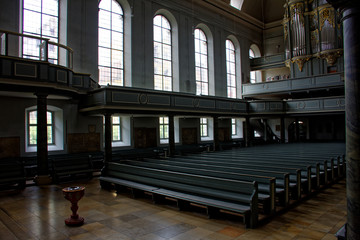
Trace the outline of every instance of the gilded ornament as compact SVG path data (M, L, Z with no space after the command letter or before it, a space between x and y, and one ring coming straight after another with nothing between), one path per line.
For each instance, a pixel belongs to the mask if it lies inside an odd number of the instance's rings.
M325 59L326 59L327 62L329 66L333 66L336 62L339 57L343 54L343 50L341 49L336 49L334 50L330 50L324 51L320 53L320 58Z
M320 21L320 31L322 31L322 29L325 23L325 21L328 21L330 25L334 28L335 28L335 19L334 10L331 8L323 8L325 9L321 9L319 13Z
M296 63L297 64L300 71L302 72L303 67L305 62L309 61L311 58L311 56L306 56L302 57L294 58L290 61L292 61L292 63Z
M300 2L299 2L290 6L291 18L292 23L294 23L295 16L297 15L299 16L299 20L303 27L304 25L304 4Z

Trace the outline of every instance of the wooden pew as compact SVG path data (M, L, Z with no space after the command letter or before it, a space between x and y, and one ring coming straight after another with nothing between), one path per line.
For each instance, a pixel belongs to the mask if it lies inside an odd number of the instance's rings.
M254 181L258 182L258 188L259 192L258 196L259 202L263 203L262 204L263 208L265 214L273 214L275 211L275 205L276 195L278 195L280 199L284 197L285 191L276 187L275 177L269 177L246 174L224 172L215 170L209 170L201 168L194 168L186 167L174 166L163 164L159 164L141 161L132 161L128 160L121 163L137 166L163 170L193 174L214 177L229 179L252 182Z
M58 156L54 155L50 157L52 165L52 177L54 182L57 183L61 182L61 180L66 178L71 179L77 176L84 176L91 179L93 175L93 168L91 160L88 155L66 155Z
M6 158L4 159L0 159L0 189L9 189L11 188L24 189L26 185L26 180L25 171L22 162L17 158Z
M147 163L159 164L166 165L183 167L194 168L200 168L202 169L220 171L230 173L240 174L255 175L271 177L275 178L276 184L276 188L281 188L284 192L283 198L280 198L279 201L282 205L288 205L290 197L294 199L298 199L300 195L301 191L301 187L296 183L290 183L290 174L286 172L266 170L261 170L253 168L253 169L249 168L233 167L228 167L220 165L215 165L211 164L209 165L202 163L196 163L176 161L177 158L174 158L165 160L157 159L146 158L142 160ZM296 176L300 181L300 172L298 172Z
M155 202L159 199L160 196L172 198L176 200L180 209L183 209L187 204L191 203L200 205L206 207L209 217L213 217L221 210L223 210L243 215L243 219L246 226L252 228L256 227L258 220L258 193L257 182L247 182L190 174L132 166L125 164L110 162L104 170L100 179L100 183L102 187L108 187L109 183L117 185L123 185L122 179L126 181L126 186L132 188L136 188L140 185L140 189L147 185L148 193L152 194ZM133 181L134 185L131 184Z

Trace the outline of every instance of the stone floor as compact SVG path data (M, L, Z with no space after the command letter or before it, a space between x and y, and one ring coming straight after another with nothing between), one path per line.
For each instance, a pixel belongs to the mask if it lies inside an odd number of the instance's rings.
M245 229L240 218L208 219L202 212L180 212L170 205L155 205L147 198L132 199L125 193L118 194L114 192L101 189L97 177L90 181L82 181L59 185L37 186L31 186L20 192L0 192L0 239L8 240L23 239L35 239L58 240L62 239L85 240L115 239L124 240L132 239L141 240L193 240L197 239L216 240L249 239L336 239L335 234L346 221L346 198L345 181L343 180L329 188L323 190L300 204L277 216L255 229ZM73 185L86 186L85 196L79 203L79 214L85 218L85 224L80 227L69 227L64 224L64 219L70 216L70 202L64 199L62 192L62 188Z

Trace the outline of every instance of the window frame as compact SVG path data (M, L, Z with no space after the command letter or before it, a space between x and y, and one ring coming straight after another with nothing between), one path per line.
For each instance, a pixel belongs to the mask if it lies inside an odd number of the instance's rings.
M167 117L159 117L159 136L160 140L168 140L169 138L169 118Z
M173 91L173 37L172 26L170 21L167 17L162 14L156 14L153 19L153 43L154 47L153 49L154 71L154 89L156 90L169 91ZM168 59L164 58L164 50L166 46L170 51L170 56ZM160 28L161 35L160 40L157 40L155 34L156 36L155 29ZM166 62L170 65L169 74L165 74L166 70L163 69ZM170 39L168 44L164 39L164 32L168 31L168 35ZM157 63L161 62L161 71L157 72ZM161 87L156 87L158 86L157 81L157 77L161 78ZM160 25L155 24L155 19L159 17L160 19ZM156 46L158 46L162 49L160 51L156 51ZM164 22L165 20L169 28L164 27ZM160 52L160 56L156 56L156 52ZM166 81L167 78L170 81ZM168 85L170 87L165 87Z
M51 42L59 43L60 37L60 4L59 0L57 0L57 15L53 15L49 13L45 13L43 10L43 2L46 0L40 0L40 12L37 10L25 8L25 1L33 1L31 0L21 0L21 28L21 32L24 34L30 35L42 38L50 39ZM42 46L46 41L37 40L30 38L26 37L22 37L20 47L21 45L21 57L26 58L37 60L41 60L42 56L41 55L41 50ZM25 12L29 12L36 13L40 14L40 33L39 33L24 30L25 25L25 21L28 21L25 18ZM44 32L43 20L44 16L53 17L57 18L57 24L56 29L57 35L55 36L46 35ZM25 54L24 52L26 48L25 45L32 46L25 43L24 39L30 39L33 41L39 42L41 43L32 50L33 51L38 49L38 56L30 54ZM55 45L50 45L52 46L47 46L48 48L52 47L56 49L56 58L51 57L48 49L47 51L48 55L47 58L49 62L54 64L58 64L59 60L59 47Z
M109 46L101 46L101 42L99 39L98 44L98 81L100 85L104 86L108 85L117 86L125 86L125 68L124 70L125 62L125 51L124 47L125 43L125 14L123 6L119 2L115 0L111 0L110 10L100 8L101 2L99 2L98 9L99 13L98 18L98 37L100 40L100 32L101 30L105 31L109 31L110 36L108 40L109 42ZM101 11L108 12L110 16L108 24L111 28L107 28L100 26L100 15ZM113 15L117 15L121 16L122 27L120 27L122 31L114 30L112 23ZM101 53L100 55L101 50L106 50L110 52L109 59L108 58L109 63L108 65L104 64L100 64L101 58ZM120 45L119 49L114 47L115 43L118 38L113 39L113 34L117 34L121 35L122 42ZM120 60L119 67L115 67L113 56L115 52L120 54L122 56ZM113 77L115 69L120 74L120 78L118 79L119 83L115 85L115 78ZM117 4L120 9L121 9L121 13L115 12L113 10L113 4ZM107 69L109 74L110 75L102 77L102 69Z
M209 137L209 130L208 125L209 123L207 118L200 118L200 136L203 138ZM204 133L205 131L205 135Z
M32 144L31 141L30 135L31 131L31 127L36 127L36 132L37 134L37 109L32 109L34 110L28 110L27 113L27 144L30 148L31 147L37 146L37 138L36 140L36 144ZM47 136L49 134L48 127L51 127L51 140L52 140L49 144L49 138L47 137L47 141L47 145L54 145L56 144L55 128L55 113L52 111L47 110L47 116L50 112L51 116L51 123L48 123L48 115L47 118ZM33 111L34 112L36 113L36 123L30 123L30 115Z
M122 142L122 120L121 116L111 116L111 136L112 142ZM118 132L119 137L118 139L114 139L114 126L118 126L118 128L119 128L117 132ZM114 123L114 118L118 118L118 123Z
M227 84L227 97L230 98L237 98L237 80L236 61L236 50L235 45L232 40L228 39L227 39L225 43L226 55L226 64ZM235 96L232 96L231 92L233 91L235 94ZM232 48L228 48L230 43ZM234 72L230 71L233 67ZM231 54L233 57L233 59L230 58ZM233 85L231 79L233 79Z
M209 80L209 43L208 38L204 31L200 28L196 28L194 31L194 42L195 50L194 48L195 62L195 71L196 91L196 95L209 95L210 88L209 85L210 85ZM205 43L206 47L206 53L202 52L201 43ZM206 65L202 59L203 56L207 57L206 58ZM206 85L206 92L203 91L203 85ZM205 39L205 40L201 39L200 36L203 35ZM199 64L197 64L197 57L199 61ZM206 66L205 68L203 65L204 63ZM197 51L197 49L199 50L201 51ZM199 37L196 36L199 35Z

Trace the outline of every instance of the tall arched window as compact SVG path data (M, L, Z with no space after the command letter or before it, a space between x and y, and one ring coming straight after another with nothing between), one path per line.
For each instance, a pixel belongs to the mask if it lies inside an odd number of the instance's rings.
M230 40L226 40L226 57L227 77L227 96L230 98L235 98L237 97L236 93L237 91L236 78L236 57L235 47L232 41Z
M194 32L195 38L194 37L195 43L195 60L196 88L196 94L199 95L208 95L209 91L208 69L208 44L207 39L205 34L202 30L197 28Z
M99 83L99 85L105 85L109 84L112 85L124 86L124 32L123 9L116 0L101 0L99 7L98 30L98 43L99 41L98 52Z
M171 26L168 20L162 15L156 15L153 20L153 29L154 51L154 89L158 90L162 90L171 91L172 89L172 47L171 30Z
M256 83L256 72L254 71L250 71L250 83ZM255 58L255 54L253 50L250 48L249 51L249 58L251 59Z
M58 0L23 0L23 15L22 32L25 34L46 38L53 42L58 43L59 39L59 5ZM41 56L40 55L40 49L43 45L45 41L38 39L23 37L23 43L22 54L24 58L27 58L39 60ZM58 61L58 48L54 45L48 45L48 61L57 65Z

